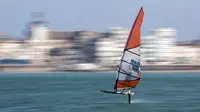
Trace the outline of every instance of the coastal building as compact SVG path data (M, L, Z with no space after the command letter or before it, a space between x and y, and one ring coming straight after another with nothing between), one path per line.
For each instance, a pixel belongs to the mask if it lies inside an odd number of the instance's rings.
M180 41L176 43L176 47L174 48L174 52L173 52L176 58L175 62L177 63L175 64L185 64L196 65L200 65L200 40L189 40L187 41Z
M200 47L188 46L175 46L173 49L173 55L175 59L173 64L182 64L186 65L185 64L191 65L195 65L199 64L198 65L200 64L199 62L200 58L199 60L200 54Z
M27 39L23 40L18 40L10 38L10 36L6 34L0 34L0 53L1 63L9 62L16 63L20 63L31 64L35 66L53 66L50 70L59 70L57 71L66 70L116 70L117 66L120 62L125 45L129 35L130 29L125 28L121 27L113 27L109 28L107 32L87 31L65 31L49 29L47 22L40 20L29 22L27 35ZM154 66L161 66L191 65L195 66L200 64L200 40L187 41L181 42L176 42L176 29L170 28L161 28L152 30L149 34L141 37L141 65L144 65L146 68ZM21 66L27 66L26 64Z
M30 34L28 39L26 40L25 41L24 48L22 54L23 58L29 59L32 60L32 63L35 64L41 65L44 64L45 60L49 57L46 56L48 56L48 52L49 48L46 45L48 44L49 30L46 22L40 21L34 21L29 23L30 27L29 26L30 30Z
M71 58L73 58L74 59L69 59L69 58L66 60L74 60L74 63L72 63L73 69L82 69L80 70L88 69L86 70L91 69L89 70L97 69L96 65L95 64L95 57L96 59L95 53L96 48L95 43L98 37L99 33L100 32L92 31L76 31L74 32L75 34L73 40L72 39L73 44L70 50L71 50ZM70 56L69 54L68 56Z
M67 60L67 63L66 62L66 57L67 59L71 57L70 54L71 50L70 49L72 46L73 45L72 40L74 34L72 33L74 32L68 31L64 31L50 30L49 33L49 39L53 42L52 45L53 46L50 50L49 53L49 55L51 59L50 59L52 64L58 67L63 66L63 64L67 64L66 65L72 63L73 63L73 59L69 60Z
M141 41L141 50L142 60L143 64L169 64L173 63L174 59L173 52L173 48L176 44L176 29L170 28L162 28L158 29L152 30L150 34L146 36L142 36Z
M111 27L113 28L109 28L108 33L105 33L101 38L100 37L96 43L96 59L99 64L103 67L107 68L108 67L117 68L115 67L119 64L126 41L128 37L129 31L128 29L120 27Z
M5 58L13 59L18 58L18 55L16 54L20 53L19 48L20 50L21 46L24 42L20 40L18 40L11 36L7 34L3 33L1 33L0 36L0 58L7 59Z
M157 56L156 52L157 48L155 42L156 44L155 40L156 41L154 36L150 35L146 35L148 36L142 36L141 39L141 51L140 49L141 55L141 64L144 64L156 62L157 58Z
M62 70L85 69L89 69L91 66L93 70L94 66L95 56L95 43L96 39L98 36L98 32L92 31L56 31L56 32L52 30L50 33L51 35L51 39L56 40L54 41L59 40L65 42L65 45L60 46L53 49L51 49L51 59L58 65L56 69L58 70ZM89 67L85 68L82 66L86 64Z
M99 39L96 43L96 54L97 60L96 58L96 63L99 63L100 65L105 67L116 66L117 63L118 65L117 61L118 62L120 56L118 52L120 49L117 48L116 43L117 42L110 41L113 39L105 38L101 38L103 39Z

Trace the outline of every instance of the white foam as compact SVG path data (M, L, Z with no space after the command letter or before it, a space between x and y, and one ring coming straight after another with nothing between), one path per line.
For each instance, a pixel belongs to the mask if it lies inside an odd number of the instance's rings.
M144 99L132 99L131 103L160 103L157 101L152 101Z

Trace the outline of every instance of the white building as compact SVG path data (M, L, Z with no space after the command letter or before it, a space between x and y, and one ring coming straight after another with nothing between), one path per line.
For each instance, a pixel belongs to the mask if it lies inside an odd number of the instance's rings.
M173 47L175 46L176 38L176 30L172 28L160 28L162 29L158 29L152 30L151 34L147 36L143 36L141 39L141 48L142 62L144 63L148 63L163 64L167 64L172 63L174 59L173 53Z
M187 64L196 65L200 65L200 47L196 46L177 46L173 48L173 56L175 57L174 64Z
M152 62L157 60L156 49L157 51L156 47L157 49L155 42L156 44L155 39L155 37L150 35L146 36L142 36L141 39L141 51L140 49L141 55L141 60L142 64L145 64L147 62Z
M0 58L3 58L16 59L20 56L18 55L22 52L21 49L21 45L24 43L21 41L12 41L8 40L10 41L2 42L0 44Z
M100 38L96 44L96 52L97 62L98 62L103 66L112 66L116 67L120 62L121 58L126 42L126 41L128 38L129 30L121 27L111 27L113 28L109 28L109 35L108 37Z
M33 63L36 64L43 64L44 62L47 58L48 54L47 54L49 49L47 44L48 42L49 30L46 23L41 21L35 21L30 23L30 30L31 34L28 41L27 39L26 42L25 46L27 47L24 47L24 51L23 58L26 58L32 60Z

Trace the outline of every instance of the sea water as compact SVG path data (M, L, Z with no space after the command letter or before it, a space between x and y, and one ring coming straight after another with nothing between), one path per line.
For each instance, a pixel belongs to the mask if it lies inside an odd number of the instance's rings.
M114 82L116 77L114 72L112 73L0 73L0 112L200 112L200 73L176 73L178 72L170 73L142 73L142 77L137 87L133 89L135 93L132 99L131 104L128 104L128 97L124 95L118 95L102 93L100 90L113 90Z

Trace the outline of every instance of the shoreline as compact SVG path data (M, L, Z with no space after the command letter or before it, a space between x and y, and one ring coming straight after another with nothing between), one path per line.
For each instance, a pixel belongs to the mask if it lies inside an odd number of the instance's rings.
M24 74L28 73L32 74L33 72L34 74L41 73L45 73L43 74L50 73L62 73L60 74L69 73L117 73L117 71L33 71L29 72L25 71L11 71L13 72L3 71L5 72L1 72L0 74L3 73L17 73L15 74L20 73ZM141 73L163 73L161 72L170 73L179 73L183 72L181 73L186 72L191 73L196 72L200 72L200 70L158 70L160 71L152 70L144 70L146 71L141 71Z
M108 69L102 68L98 69L76 70L75 69L73 70L65 69L67 70L59 70L52 66L39 66L33 65L35 66L29 65L31 66L19 65L0 65L0 72L3 73L64 73L84 73L117 73L117 69L115 68L106 68ZM200 72L200 65L144 65L142 66L141 67L141 72L144 73L158 73L167 72L165 73L172 72L176 73L181 72L186 72L190 73L195 72Z

